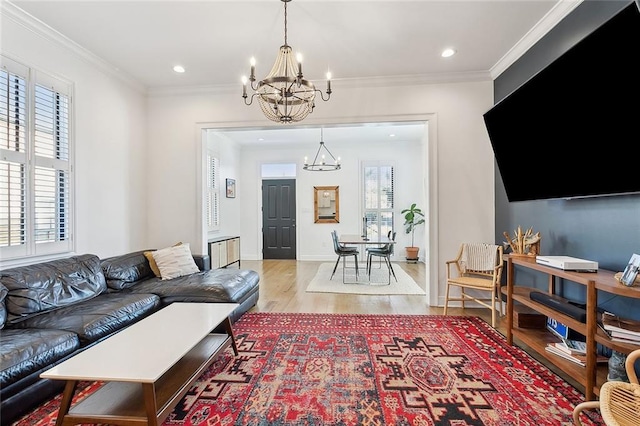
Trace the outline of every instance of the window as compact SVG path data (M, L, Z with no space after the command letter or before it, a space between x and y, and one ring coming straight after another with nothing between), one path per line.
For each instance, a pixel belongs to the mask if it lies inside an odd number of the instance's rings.
M393 231L394 218L394 214L393 210L394 206L394 173L393 166L380 163L365 163L363 166L363 195L364 217L366 218L367 236L370 238L375 238L381 235L386 236L389 231Z
M0 253L4 259L68 252L72 250L72 188L73 182L71 156L70 127L70 85L2 56L2 68L0 72Z
M206 214L208 231L214 231L219 230L220 224L219 210L220 196L219 160L212 151L207 151L206 162L207 189L206 200Z

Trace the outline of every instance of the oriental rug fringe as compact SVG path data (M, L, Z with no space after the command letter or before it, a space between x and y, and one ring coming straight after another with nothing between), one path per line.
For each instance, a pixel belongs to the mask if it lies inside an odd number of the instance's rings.
M572 426L572 409L585 398L581 393L518 347L508 345L504 337L478 317L421 315L314 314L247 313L233 325L240 353L235 357L230 349L224 352L192 387L165 421L163 425L318 425L493 425ZM17 422L17 426L42 426L54 424L60 400L58 396ZM582 417L586 425L603 424L595 411L590 418ZM99 385L85 382L84 394L91 392Z

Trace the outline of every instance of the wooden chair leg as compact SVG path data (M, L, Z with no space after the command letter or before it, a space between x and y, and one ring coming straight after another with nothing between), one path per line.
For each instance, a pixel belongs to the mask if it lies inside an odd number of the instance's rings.
M446 315L447 315L447 311L449 299L449 294L450 286L448 282L446 286L445 299L444 311L443 314Z
M494 297L491 304L491 323L493 328L495 328L496 318L496 308L495 303L496 301Z

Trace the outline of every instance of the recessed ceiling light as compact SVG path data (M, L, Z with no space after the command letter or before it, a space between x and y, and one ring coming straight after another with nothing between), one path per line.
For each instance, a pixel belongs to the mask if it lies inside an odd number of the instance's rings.
M393 137L397 136L394 134L390 134L389 136L393 138Z
M260 137L259 139L258 137L258 141L264 141L264 138Z
M185 72L185 68L184 67L180 65L177 65L173 67L174 72L179 73L183 73Z
M457 51L451 48L447 48L442 51L441 56L444 57L444 58L453 56L456 52Z

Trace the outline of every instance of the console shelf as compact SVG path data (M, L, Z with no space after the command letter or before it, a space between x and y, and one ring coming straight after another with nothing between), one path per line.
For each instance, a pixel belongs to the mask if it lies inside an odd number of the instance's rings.
M640 299L640 287L627 287L617 282L614 276L615 272L600 269L596 272L581 272L567 271L535 263L535 258L505 255L507 263L507 285L501 291L507 298L507 342L513 346L515 337L583 386L586 400L594 400L599 393L600 386L606 381L607 365L596 363L597 343L623 353L629 353L639 346L611 341L597 326L597 296L599 291ZM549 279L547 291L551 294L558 294L561 279L584 285L586 289L586 323L581 322L549 307L530 299L530 291L540 291L531 287L520 286L515 283L516 266L538 271L548 275ZM545 329L530 329L520 328L514 325L514 307L516 303L524 305L567 326L586 337L587 359L584 367L545 351L546 343L558 341L557 337Z

